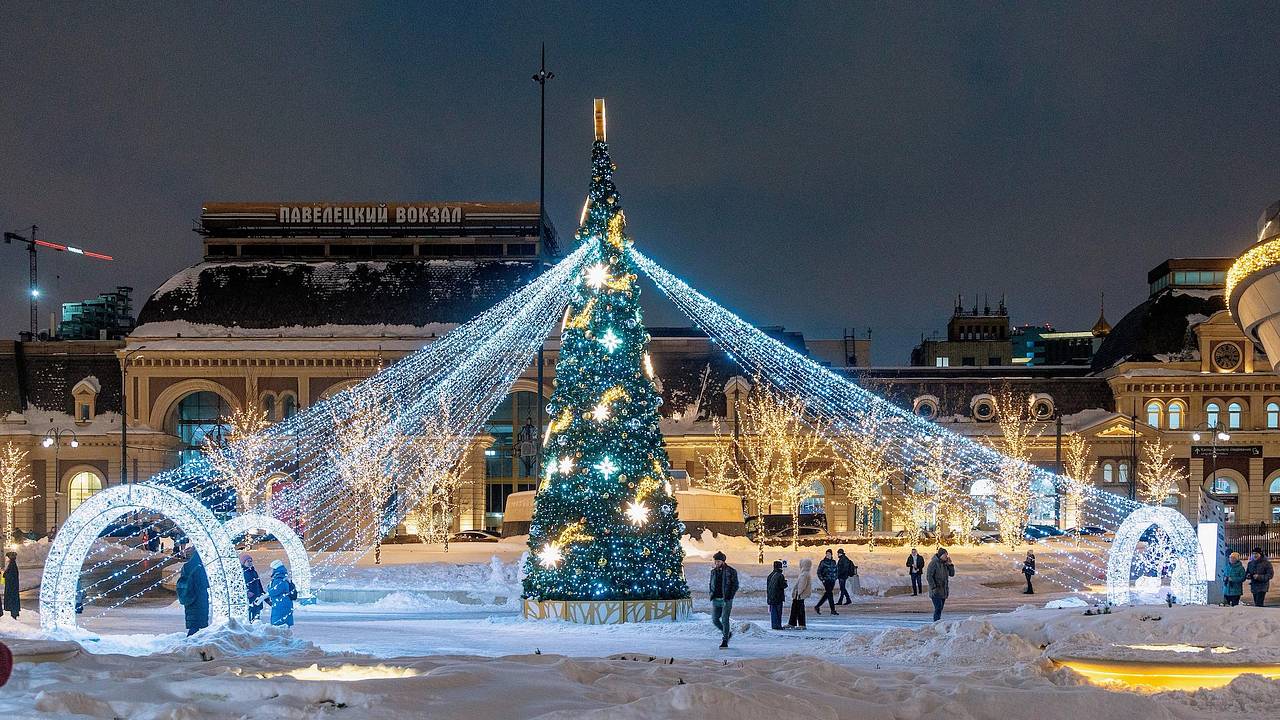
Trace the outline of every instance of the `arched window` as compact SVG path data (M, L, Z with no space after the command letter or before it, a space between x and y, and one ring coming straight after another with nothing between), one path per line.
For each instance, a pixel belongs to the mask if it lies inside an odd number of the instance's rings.
M1215 402L1210 402L1205 406L1206 422L1207 426L1211 428L1217 428L1219 424L1220 406Z
M1223 476L1218 476L1212 481L1209 491L1212 494L1222 496L1239 495L1239 490L1238 485L1233 479Z
M1276 477L1270 484L1268 490L1269 494L1280 494L1280 477Z
M277 420L276 411L276 396L272 393L268 393L263 396L262 401L262 409L268 422L273 422Z
M1178 430L1182 428L1183 424L1183 416L1185 408L1184 404L1180 401L1175 400L1170 402L1167 409L1167 427L1171 430Z
M101 480L94 472L82 471L75 474L71 479L68 485L68 512L75 511L84 501L102 489Z
M1231 402L1228 406L1228 429L1240 429L1242 421L1242 407L1240 403L1236 402Z
M1280 429L1280 404L1273 401L1266 404L1266 425L1267 429Z
M198 391L183 397L178 403L173 431L181 441L180 460L185 463L199 456L206 438L212 437L216 440L225 437L227 430L223 419L229 415L231 409L227 402L217 393L209 391Z
M801 515L810 514L821 514L825 512L825 487L821 481L813 481L811 490L814 494L800 503L799 512Z
M1117 481L1121 483L1125 483L1129 482L1129 466L1128 462L1120 462L1118 466L1118 476Z
M297 398L291 393L284 393L281 397L280 419L284 420L293 417L297 412Z
M1102 479L1104 483L1110 483L1114 482L1114 465L1110 462L1105 462L1102 466Z
M1158 401L1151 401L1146 405L1147 420L1147 424L1158 429L1161 425L1161 407Z

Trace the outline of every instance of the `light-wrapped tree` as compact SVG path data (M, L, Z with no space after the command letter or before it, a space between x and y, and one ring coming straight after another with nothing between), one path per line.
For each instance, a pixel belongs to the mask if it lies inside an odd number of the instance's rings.
M251 401L244 409L234 411L224 418L223 423L230 429L225 437L218 439L211 434L206 437L202 450L209 464L214 480L235 493L237 509L242 513L259 512L268 495L268 481L273 453L273 439L264 432L270 425L265 410Z
M891 420L884 406L878 404L856 419L851 427L835 435L833 442L833 455L837 458L838 481L845 491L854 511L854 532L870 536L874 511L883 486L898 468L891 460L894 438L884 425Z
M1065 448L1063 470L1062 489L1065 518L1070 527L1082 528L1085 520L1085 505L1093 474L1097 467L1097 462L1092 459L1092 448L1087 439L1080 433L1073 433L1068 438ZM1078 532L1076 538L1078 543L1081 536Z
M625 220L613 178L614 167L603 134L603 104L598 107L597 134L592 153L592 177L583 222L576 235L578 243L589 245L588 265L571 297L564 324L553 394L549 402L550 421L543 459L544 472L535 501L523 587L525 597L537 600L664 600L688 598L680 539L683 530L667 470L669 462L659 424L660 395L642 367L649 337L643 326L635 264L627 250L632 240L625 234Z
M1022 543L1035 495L1033 486L1034 468L1030 465L1034 440L1039 434L1036 422L1032 416L1029 396L1005 386L995 397L995 418L1000 434L999 439L991 443L1004 456L994 483L993 503L996 520L1003 543L1011 549Z
M720 423L717 418L713 423L713 444L710 450L699 456L699 462L704 472L702 477L696 480L697 486L712 492L728 494L737 494L742 490L742 484L734 456L733 441L722 432Z
M4 533L0 540L0 558L3 558L3 552L7 545L14 541L17 507L38 497L35 493L36 486L30 474L27 451L11 443L7 443L0 447L0 510L3 514L0 530Z
M1174 460L1172 445L1162 443L1158 437L1155 441L1144 443L1142 460L1139 464L1137 477L1142 501L1152 505L1160 505L1170 498L1183 495L1181 486L1188 481L1189 472Z
M387 506L395 489L396 456L407 439L395 430L392 416L385 399L375 387L367 384L358 386L347 393L341 413L333 410L334 436L329 455L335 473L343 484L346 512L353 535L352 540L356 547L375 547L375 562L380 562L380 546L382 537L390 530L389 519L393 514Z

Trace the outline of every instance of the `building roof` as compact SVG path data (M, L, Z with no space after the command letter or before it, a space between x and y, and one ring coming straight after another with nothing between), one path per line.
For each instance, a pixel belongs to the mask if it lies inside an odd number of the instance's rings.
M1148 362L1169 360L1176 356L1184 355L1189 358L1196 352L1196 345L1189 331L1195 325L1225 308L1222 290L1169 290L1156 295L1141 303L1123 317L1112 329L1094 355L1092 366L1094 371L1104 370L1124 361Z
M312 262L263 260L200 263L177 273L152 294L138 314L139 333L147 323L174 322L247 329L331 326L419 326L465 322L529 282L541 272L544 264L534 261L497 260L491 261L437 260Z
M95 404L96 412L118 412L120 408L120 364L114 353L123 343L112 341L77 341L13 342L0 342L0 412L21 412L29 408L74 415L74 403L70 389L87 377L94 377L100 388Z

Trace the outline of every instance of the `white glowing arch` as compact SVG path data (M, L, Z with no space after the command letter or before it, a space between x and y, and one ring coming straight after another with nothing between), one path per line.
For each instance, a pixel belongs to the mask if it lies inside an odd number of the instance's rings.
M1181 513L1170 507L1145 506L1129 514L1117 530L1108 558L1107 573L1107 589L1110 602L1117 605L1130 603L1131 597L1131 566L1141 535L1154 525L1166 533L1173 544L1176 558L1171 584L1171 591L1181 604L1207 604L1207 587L1202 574L1202 560L1196 531Z
M289 561L291 578L296 587L300 601L312 599L311 569L307 552L301 540L289 526L277 518L262 514L241 514L227 521L223 526L232 540L252 530L265 530L276 538L281 544ZM264 577L264 584L269 579Z
M217 624L231 618L247 622L247 604L246 591L235 548L225 529L213 514L191 495L170 487L142 484L118 486L102 490L86 500L67 517L51 546L44 568L40 590L41 627L47 632L70 631L76 628L75 612L77 585L83 564L92 544L111 523L131 512L152 512L161 514L172 521L188 537L204 563L209 581L210 621Z

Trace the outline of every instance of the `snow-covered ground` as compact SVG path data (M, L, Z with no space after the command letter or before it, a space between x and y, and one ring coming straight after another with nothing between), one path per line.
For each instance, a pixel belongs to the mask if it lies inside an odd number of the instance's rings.
M1060 592L1024 597L1014 560L989 548L955 550L957 575L943 623L930 623L928 599L906 595L905 554L899 549L846 547L860 568L863 593L837 617L810 612L807 630L769 631L762 593L768 567L755 564L755 547L741 541L686 540L686 570L695 593L695 616L690 622L597 627L520 620L516 601L521 543L453 545L449 553L423 546L385 546L382 566L363 562L328 588L388 592L373 603L324 603L298 609L298 625L290 631L261 626L214 628L184 639L177 605L126 608L89 621L80 643L87 651L57 662L21 663L0 695L0 717L259 718L695 718L739 720L793 718L1061 718L1065 719L1268 717L1280 706L1280 681L1244 675L1222 689L1176 692L1100 687L1054 661L1071 657L1165 660L1175 656L1228 664L1280 662L1280 613L1276 609L1154 606L1116 609L1111 615L1085 616L1083 607L1043 608L1076 596ZM702 590L714 549L724 549L742 574L743 593L735 604L735 636L729 650L720 650ZM23 652L51 652L32 603L19 621L0 619L0 638ZM792 575L799 556L818 557L817 548L794 554L771 549L765 560L787 559ZM260 563L277 551L264 547Z

